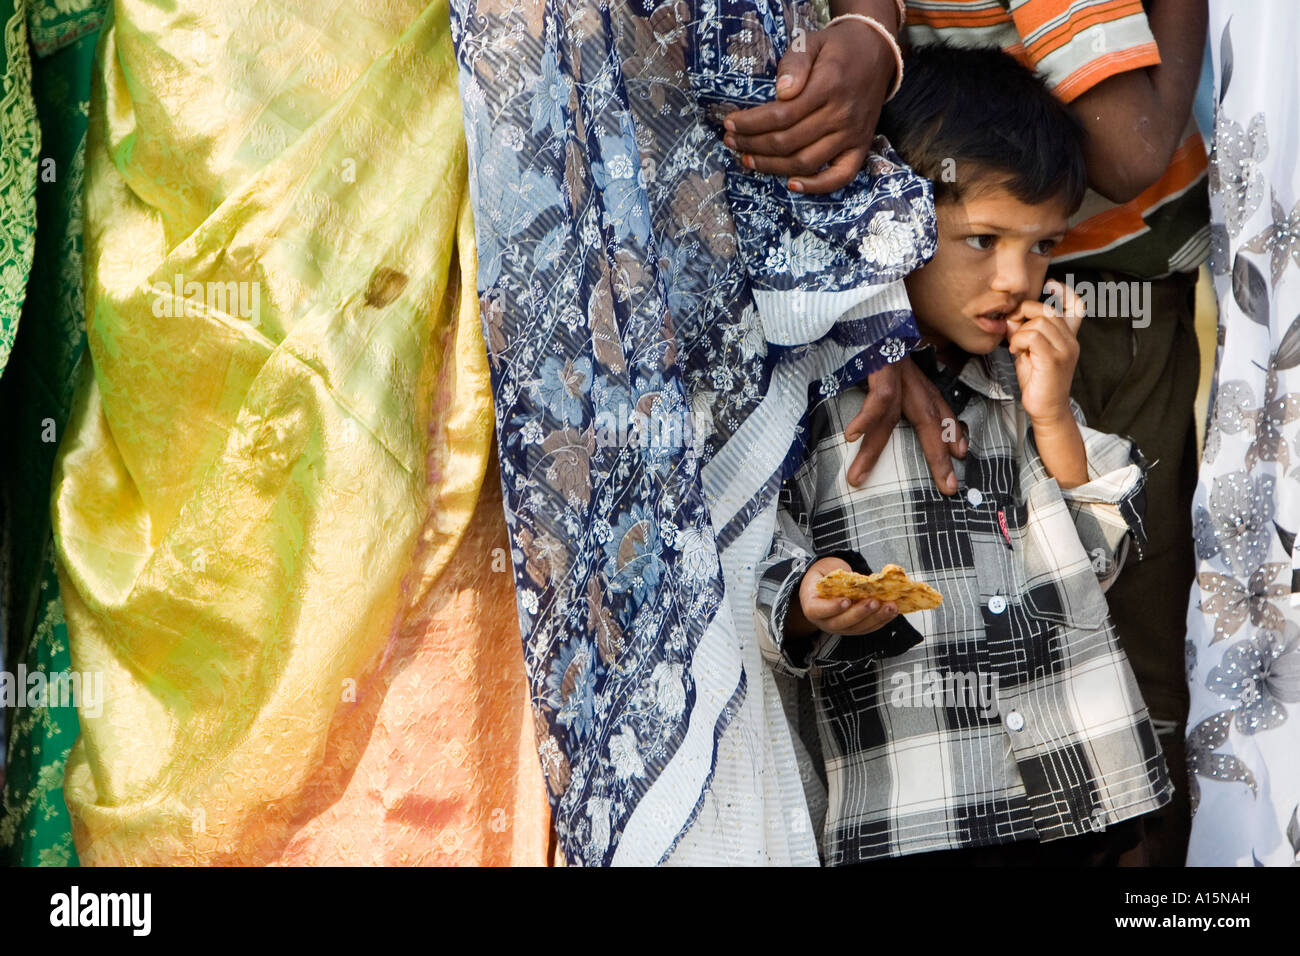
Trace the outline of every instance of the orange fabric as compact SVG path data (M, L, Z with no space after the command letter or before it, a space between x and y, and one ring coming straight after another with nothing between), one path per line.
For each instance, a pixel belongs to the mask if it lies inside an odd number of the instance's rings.
M1156 45L1152 43L1099 57L1072 73L1054 89L1054 93L1064 102L1069 102L1113 76L1129 71L1160 64L1160 59Z
M908 7L908 25L928 27L937 31L995 27L1001 25L1013 26L1021 37L1030 37L1060 17L1070 5L1062 0L1033 0L1011 12L1000 6L988 6L984 0L948 0L942 7ZM1144 13L1140 0L1112 0L1106 3L1079 9L1028 43L1004 44L1003 49L1030 69L1036 69L1042 61L1077 39L1082 31ZM1106 79L1119 73L1160 64L1157 44L1150 42L1093 56L1054 84L1053 92L1065 102L1069 102Z
M1200 135L1194 133L1186 138L1176 151L1164 176L1127 204L1119 205L1093 216L1073 227L1054 252L1054 256L1059 258L1104 249L1147 230L1143 216L1154 207L1194 185L1204 174L1207 168L1207 159Z
M526 684L498 470L494 456L472 520L450 564L401 624L395 648L381 667L386 691L361 755L340 797L296 834L277 862L284 865L547 865L550 815L536 745Z
M950 7L938 9L917 8L909 6L907 10L907 24L921 24L935 28L956 27L976 27L991 26L1007 22L1011 19L1003 8L963 9Z
M1044 45L1046 53L1096 23L1112 21L1128 16L1144 14L1140 0L1112 0L1107 3L1089 6L1069 15L1061 25L1044 36L1035 46ZM1013 16L1022 36L1027 36L1059 17L1069 5L1058 0L1029 0L1007 16Z

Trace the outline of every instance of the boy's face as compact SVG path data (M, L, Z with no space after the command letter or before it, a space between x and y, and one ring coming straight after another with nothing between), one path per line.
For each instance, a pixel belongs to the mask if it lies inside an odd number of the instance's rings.
M924 339L943 349L950 343L971 354L990 354L1004 339L1007 331L1005 319L1023 300L1040 298L1051 253L1066 233L1068 216L1065 201L1058 199L1033 205L1024 203L998 184L980 184L960 200L937 204L938 241L936 255L927 265L906 277L906 287Z

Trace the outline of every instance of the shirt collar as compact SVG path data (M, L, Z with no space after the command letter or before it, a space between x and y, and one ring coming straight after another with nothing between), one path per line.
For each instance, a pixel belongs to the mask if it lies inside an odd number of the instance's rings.
M940 365L933 346L924 346L911 353L912 358L943 395L953 411L959 413L973 392L998 401L1015 401L1019 393L1019 385L1015 372L1014 361L1005 345L1001 345L988 355L970 355L958 372Z

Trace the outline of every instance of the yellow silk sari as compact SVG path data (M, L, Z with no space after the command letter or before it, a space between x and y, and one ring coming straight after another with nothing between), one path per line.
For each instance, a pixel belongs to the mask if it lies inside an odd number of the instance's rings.
M53 516L74 670L103 677L103 702L78 708L83 733L68 759L65 792L82 863L544 862L547 812L527 700L492 440L490 391L473 278L476 271L463 130L446 3L182 2L168 8L124 0L103 32L86 157L87 366L54 475Z

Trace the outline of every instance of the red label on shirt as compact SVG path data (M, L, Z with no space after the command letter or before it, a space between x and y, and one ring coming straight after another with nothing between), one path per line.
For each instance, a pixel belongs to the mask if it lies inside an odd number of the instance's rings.
M1006 518L1005 510L1000 509L997 514L999 526L1008 546L1011 547L1012 543Z

